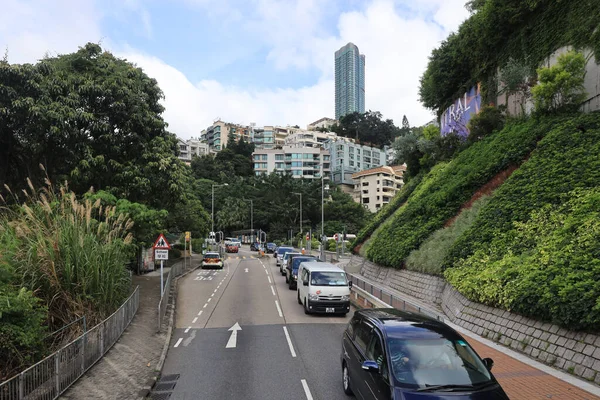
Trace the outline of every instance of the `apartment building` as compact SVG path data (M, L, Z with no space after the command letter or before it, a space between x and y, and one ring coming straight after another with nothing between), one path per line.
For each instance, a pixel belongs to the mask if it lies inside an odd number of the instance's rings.
M242 138L246 141L251 142L251 135L252 127L248 126L230 123L219 120L217 120L209 127L202 131L201 139L209 145L211 152L217 152L226 147L230 132L238 141Z
M179 153L178 158L188 164L190 164L192 159L194 155L201 156L209 154L209 145L206 143L198 139L190 139L186 141L178 138L178 147Z
M372 212L376 212L384 205L390 202L403 185L403 175L406 170L406 165L398 166L384 166L361 171L353 174L352 178L354 182L353 199L360 204Z
M385 149L382 149L356 143L353 139L335 136L337 137L328 140L324 143L324 147L329 153L331 157L331 178L332 182L340 186L342 190L348 193L352 193L355 185L351 174L373 168L387 165L387 157Z
M325 142L332 139L337 137L336 133L330 132L311 131L295 129L284 139L284 145L291 147L323 147Z
M330 172L330 157L327 151L318 147L293 147L284 145L281 149L260 149L253 152L254 170L256 175L269 174L273 172L284 173L289 173L296 178L307 178L309 179L320 178L321 168L323 168L324 178L329 180Z
M334 119L326 117L325 117L313 122L307 126L307 130L312 131L316 130L319 128L324 128L328 129L330 128L338 122Z

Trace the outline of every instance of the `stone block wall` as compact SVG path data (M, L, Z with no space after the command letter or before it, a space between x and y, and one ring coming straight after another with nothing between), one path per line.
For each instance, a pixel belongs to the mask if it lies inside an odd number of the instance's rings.
M390 287L400 292L442 309L443 313L451 322L475 333L525 354L536 360L553 366L600 385L600 335L571 331L552 324L539 321L498 308L491 307L468 300L442 278L410 271L382 267L368 261L359 256L352 256L350 263L361 266L361 275L383 287Z

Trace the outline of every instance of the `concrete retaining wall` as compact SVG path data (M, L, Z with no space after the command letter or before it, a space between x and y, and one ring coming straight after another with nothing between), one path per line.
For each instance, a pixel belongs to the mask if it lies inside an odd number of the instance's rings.
M491 307L470 301L458 292L442 278L410 271L382 267L365 260L359 256L352 256L350 264L356 266L360 265L361 274L366 278L384 286L388 286L400 292L418 299L442 310L446 317L453 323L489 339L528 355L532 358L563 370L600 385L600 335L571 331L552 324L534 320L502 309Z

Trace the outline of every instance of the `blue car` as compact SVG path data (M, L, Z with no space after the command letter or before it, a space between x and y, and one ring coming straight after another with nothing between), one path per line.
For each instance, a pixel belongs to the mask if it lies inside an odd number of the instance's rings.
M297 289L297 276L299 267L302 262L307 261L319 261L317 257L314 256L296 255L287 264L286 271L286 283L288 283L289 289L293 290Z
M266 252L269 253L274 253L277 248L277 245L274 243L267 243L266 246Z
M462 336L450 327L442 322L424 315L387 308L383 309L366 309L355 312L343 335L341 360L343 389L347 395L355 394L358 399L397 400L423 400L427 399L444 400L508 400L507 396L491 372L493 361L489 358L481 359Z

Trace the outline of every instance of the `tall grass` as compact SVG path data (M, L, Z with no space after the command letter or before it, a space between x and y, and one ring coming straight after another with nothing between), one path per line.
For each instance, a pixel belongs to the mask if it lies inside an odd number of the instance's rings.
M128 248L133 237L129 231L134 223L122 214L116 215L114 207L103 208L99 202L81 201L64 184L56 191L47 179L46 187L37 192L29 180L29 190L24 192L24 202L19 206L4 209L0 219L0 238L13 241L10 252L0 254L0 262L11 266L21 286L31 290L48 308L48 324L50 329L59 328L79 317L85 316L89 323L95 323L115 310L126 297L130 289L130 275L125 266L128 259Z
M406 259L406 268L410 270L435 275L441 275L443 262L451 247L459 236L460 236L469 228L473 225L480 210L489 202L490 196L483 196L475 201L471 207L462 211L451 225L440 229L434 232L429 238L424 241L418 249L412 251Z

